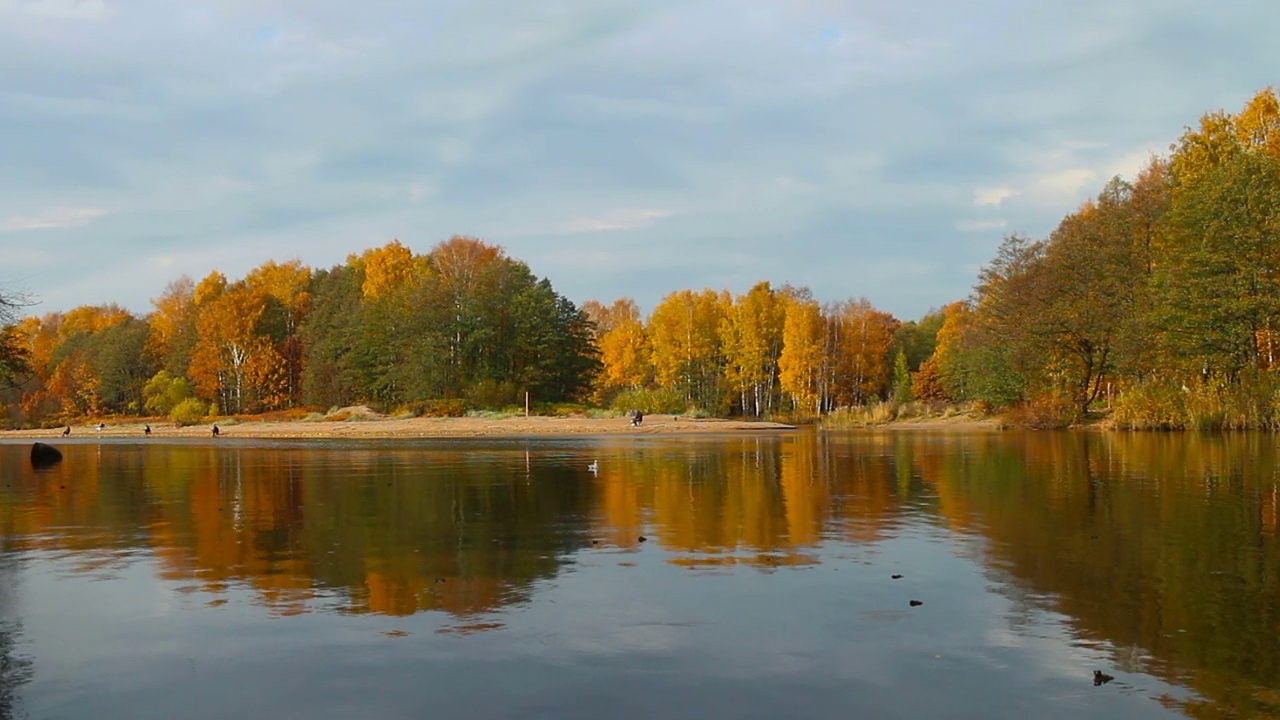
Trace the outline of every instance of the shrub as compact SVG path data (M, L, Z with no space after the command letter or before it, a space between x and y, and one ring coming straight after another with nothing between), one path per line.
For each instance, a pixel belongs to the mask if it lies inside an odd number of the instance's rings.
M1003 414L1002 421L1008 426L1032 429L1056 429L1068 427L1079 419L1079 408L1069 397L1059 394L1047 394L1013 406Z
M405 409L415 417L462 417L468 414L469 405L466 400L459 398L446 398L442 399L415 401L407 405Z
M170 417L178 427L196 424L212 414L212 406L196 398L186 398L173 407L170 413Z
M467 406L474 408L494 409L517 404L523 405L524 397L513 382L500 382L490 379L485 379L473 384L463 393Z
M622 411L639 410L647 414L665 414L692 415L699 410L688 407L686 397L677 391L666 389L632 389L619 392L614 398L611 406L616 410Z
M897 410L897 403L877 401L866 405L852 406L839 408L828 415L821 422L822 427L830 429L853 428L867 427L887 424L896 418Z
M183 401L193 397L193 391L190 382L182 377L175 377L166 371L161 370L147 382L143 390L144 406L148 412L158 415L167 415L179 404Z

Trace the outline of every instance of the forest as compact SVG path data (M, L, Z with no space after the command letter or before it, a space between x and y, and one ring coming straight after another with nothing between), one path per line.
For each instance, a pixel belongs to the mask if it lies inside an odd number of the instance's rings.
M1133 179L1114 178L1043 239L1010 234L980 273L972 296L905 323L860 298L821 304L806 288L760 282L742 296L709 289L672 291L646 317L632 298L574 304L501 247L458 235L419 255L398 240L354 255L329 270L270 260L235 281L215 270L198 282L185 276L171 281L143 317L110 303L24 318L25 297L0 295L0 421L9 427L39 427L104 416L168 416L180 423L227 415L313 411L362 404L394 414L452 414L522 405L527 392L541 410L592 407L712 415L811 418L874 408L883 419L929 406L966 405L1033 427L1066 426L1105 415L1116 427L1177 429L1276 428L1280 422L1280 202L1280 101L1268 87L1236 113L1209 112Z

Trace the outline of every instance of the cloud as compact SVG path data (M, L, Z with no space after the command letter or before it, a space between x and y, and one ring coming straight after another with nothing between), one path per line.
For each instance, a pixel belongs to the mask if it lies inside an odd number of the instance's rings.
M1006 200L1019 194L1013 188L1006 186L989 188L981 188L974 191L973 196L973 201L976 206L987 206L998 207Z
M675 289L725 284L742 293L757 279L809 285L823 301L862 296L904 318L963 296L998 244L996 221L1041 236L1116 173L1127 176L1207 110L1241 107L1280 64L1280 45L1269 41L1270 0L1245 0L1222 7L1172 0L1157 13L1140 0L1081 0L1082 6L926 0L914 6L882 0L564 0L554 3L478 3L318 0L136 0L0 0L0 130L11 142L0 165L0 232L36 231L85 265L33 278L32 293L62 307L116 301L141 312L176 274L242 273L268 259L298 257L317 268L396 237L422 250L458 232L499 242L577 302L603 293L653 299ZM869 271L928 257L907 283ZM31 275L38 267L20 259L5 271ZM132 269L125 282L92 269ZM1125 82L1098 82L1124 66ZM146 261L159 255L176 259L168 268Z
M585 217L572 220L563 226L562 231L569 234L596 232L625 231L648 227L657 221L671 216L673 211L660 209L620 209L599 217Z
M48 211L39 215L31 216L11 216L0 220L0 233L82 227L88 224L95 218L105 214L104 210L96 208L63 208Z

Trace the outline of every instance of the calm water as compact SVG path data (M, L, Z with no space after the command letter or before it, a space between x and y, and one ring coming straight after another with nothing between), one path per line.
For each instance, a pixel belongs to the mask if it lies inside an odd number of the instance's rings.
M892 718L1271 717L1280 714L1280 550L1277 546L1277 438L1269 436L1042 434L937 435L860 433L739 438L666 438L482 442L65 442L65 461L50 471L33 471L27 461L29 442L0 443L0 718L398 718L861 717ZM1095 687L1095 669L1116 679Z

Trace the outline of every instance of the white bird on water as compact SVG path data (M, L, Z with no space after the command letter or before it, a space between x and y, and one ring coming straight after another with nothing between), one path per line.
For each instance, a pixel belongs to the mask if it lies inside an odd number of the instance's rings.
M593 460L586 468L593 474L598 474L598 460Z

